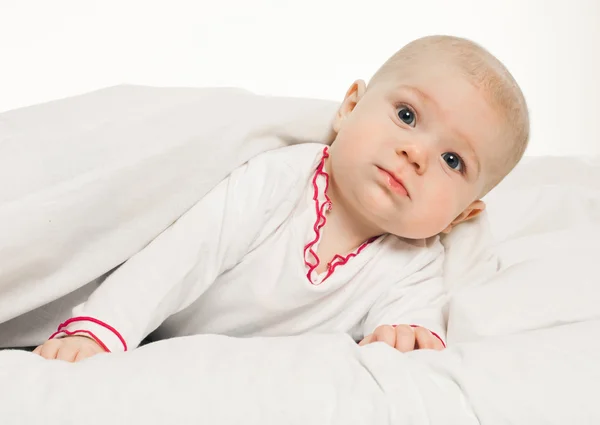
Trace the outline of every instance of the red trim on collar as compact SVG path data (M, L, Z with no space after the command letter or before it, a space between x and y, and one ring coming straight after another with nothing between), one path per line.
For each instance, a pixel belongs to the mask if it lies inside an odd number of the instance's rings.
M321 230L325 225L327 220L324 212L331 210L332 206L331 201L327 194L329 186L329 175L324 169L325 160L329 157L328 147L323 148L323 155L321 160L312 179L313 193L313 200L315 204L316 220L313 226L315 235L314 239L304 246L304 257L305 265L308 267L307 278L311 284L316 285L312 280L313 274L321 261L317 254L312 248L317 244L321 237ZM327 272L325 276L319 284L323 282L332 275L336 268L345 264L352 258L358 255L371 243L378 238L374 236L362 244L354 251L345 256L336 254L328 265ZM324 201L320 202L319 197L320 192L317 182L319 177L325 178L325 186L323 192ZM313 261L307 261L307 253L312 257Z

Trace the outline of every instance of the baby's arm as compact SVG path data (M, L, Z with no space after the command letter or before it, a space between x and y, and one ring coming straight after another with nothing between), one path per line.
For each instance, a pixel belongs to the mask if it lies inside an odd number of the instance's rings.
M79 335L78 341L87 347L92 340L104 351L124 351L135 347L168 317L186 308L203 294L222 272L234 266L245 254L261 228L273 200L267 172L273 173L273 160L265 153L234 172L146 247L110 275L90 297L87 301L74 309L72 318L61 324L52 339ZM39 350L40 354L49 353L48 357L60 358L61 344L73 346L73 342L68 342L66 337L64 342L49 341ZM73 354L67 351L64 356L68 357Z
M388 292L378 299L368 313L363 325L363 333L364 337L360 344L365 345L373 342L382 341L403 352L419 349L444 349L445 343L446 325L443 312L446 299L442 275L443 254L432 256L432 260L420 270L394 285Z

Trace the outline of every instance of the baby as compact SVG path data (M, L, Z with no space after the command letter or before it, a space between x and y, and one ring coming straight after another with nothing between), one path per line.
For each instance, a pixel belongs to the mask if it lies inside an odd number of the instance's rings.
M332 124L336 137L330 148L320 144L304 144L264 153L236 170L151 243L108 277L86 301L74 309L73 317L60 325L56 333L34 351L45 358L78 361L101 352L125 351L134 348L151 332L155 338L211 333L242 337L294 335L309 332L347 332L362 345L380 341L404 352L419 349L441 349L445 347L444 294L442 279L443 248L438 237L484 210L481 197L501 181L520 160L528 142L529 124L526 102L513 77L495 57L469 40L446 36L420 38L401 49L378 70L368 85L359 80L351 85ZM238 112L232 104L232 126Z

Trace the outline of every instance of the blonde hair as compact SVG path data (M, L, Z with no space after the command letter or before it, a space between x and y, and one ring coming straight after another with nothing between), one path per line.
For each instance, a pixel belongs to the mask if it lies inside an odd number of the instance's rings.
M432 55L441 64L445 63L455 67L474 85L483 91L488 100L501 115L505 123L506 154L503 160L496 164L491 174L492 177L485 187L482 196L494 187L516 166L523 156L528 144L530 132L529 114L525 98L519 86L509 71L499 60L483 47L470 40L452 36L436 35L420 38L406 45L385 62L374 75L369 83L369 87L381 81L397 75L398 71L420 61L425 58L431 59Z

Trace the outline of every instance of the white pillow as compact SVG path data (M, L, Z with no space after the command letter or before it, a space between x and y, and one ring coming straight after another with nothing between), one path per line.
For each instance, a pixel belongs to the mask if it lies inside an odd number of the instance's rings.
M453 344L486 337L513 334L531 330L553 327L569 323L600 319L600 278L597 271L598 256L597 243L600 238L600 225L583 227L535 236L532 240L525 238L508 242L501 247L503 251L516 253L511 264L506 266L493 278L484 284L467 287L454 293L449 304L448 340ZM524 256L530 257L523 261Z
M491 226L490 230L494 238L500 242L537 233L551 232L572 227L576 223L600 222L600 156L589 158L561 157L526 157L505 180L485 198Z
M498 273L474 281L469 285L454 286L449 305L449 324L448 339L453 343L485 337L515 333L600 317L600 280L597 276L596 265L598 260L597 243L600 238L600 157L589 160L551 157L547 158L528 158L494 191L486 198L489 223L488 247L482 249L490 258L495 257Z

